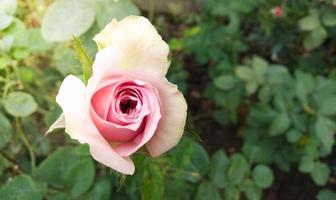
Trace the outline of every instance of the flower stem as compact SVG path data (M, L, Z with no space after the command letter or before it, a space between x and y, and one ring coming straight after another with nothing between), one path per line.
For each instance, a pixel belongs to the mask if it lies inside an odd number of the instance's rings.
M15 118L16 128L20 138L27 149L29 153L31 166L31 171L33 176L35 175L35 171L36 161L34 151L32 146L29 142L27 138L23 132L22 129L20 122L18 118Z

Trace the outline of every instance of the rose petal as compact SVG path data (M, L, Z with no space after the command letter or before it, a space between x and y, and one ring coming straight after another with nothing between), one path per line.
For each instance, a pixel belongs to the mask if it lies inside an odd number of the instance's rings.
M117 154L112 148L100 134L93 124L89 117L88 105L86 105L85 96L85 87L83 83L77 78L71 75L65 78L62 84L59 92L56 98L57 103L62 107L65 119L66 131L72 138L77 140L81 143L85 143L89 144L90 148L90 152L93 158L99 162L116 170L122 173L127 174L133 174L135 170L133 162L127 157L123 157Z
M65 120L63 112L58 118L49 128L46 133L46 135L50 133L54 130L60 128L64 128L65 126Z
M148 109L152 112L146 117L145 122L145 127L142 134L138 134L134 139L133 141L127 143L119 144L118 146L114 147L114 150L119 154L123 156L128 156L133 153L135 152L144 145L152 138L154 134L157 129L158 124L161 117L161 114L159 100L156 95L156 90L155 92L154 87L151 92L144 90L141 95L145 95L147 101L150 108Z
M168 82L169 81L165 79L161 81L156 81L155 86L158 89L163 110L161 119L159 123L156 131L154 135L146 145L149 152L152 156L158 156L167 151L176 145L180 139L183 133L186 121L187 109L187 105L182 93L178 90L176 86Z
M169 66L168 56L169 52L169 47L162 39L152 24L145 17L135 16L128 16L120 21L114 20L105 27L100 33L96 35L94 39L101 50L112 44L116 45L120 48L122 55L120 65L117 67L128 68L142 68L151 69L152 73L156 72L163 76L166 74Z

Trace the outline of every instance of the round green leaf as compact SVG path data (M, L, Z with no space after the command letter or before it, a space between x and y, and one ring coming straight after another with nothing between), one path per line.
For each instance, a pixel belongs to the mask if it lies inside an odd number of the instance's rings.
M111 195L111 182L107 179L101 179L97 181L89 195L89 200L109 200Z
M314 169L315 163L313 158L309 156L305 156L301 158L299 165L299 171L305 173L311 172Z
M243 185L243 190L245 193L246 198L249 200L260 200L262 195L262 190L258 187L256 185L253 181L249 180L246 180Z
M210 179L217 187L222 188L224 187L227 182L226 171L229 165L229 161L230 162L228 158L223 151L224 150L219 150L212 156L210 164L210 175L209 173Z
M103 28L114 18L118 20L130 15L139 15L140 13L139 9L129 0L116 1L104 0L97 0L96 7L98 13L99 11L99 15L97 15L97 21L100 28Z
M37 110L38 106L32 95L29 94L24 92L12 92L5 98L4 102L4 106L7 112L12 115L16 117L25 117L30 115Z
M21 175L16 177L5 185L0 189L0 199L9 200L16 200L20 199L29 200L41 200L43 199L43 195L46 190L43 185L36 182L29 176L25 175Z
M255 79L253 70L251 68L244 66L240 66L236 68L235 73L237 76L243 80L248 81L253 81Z
M56 42L66 41L72 39L73 35L79 36L89 30L95 19L95 10L93 4L88 0L58 0L53 3L47 10L42 22L42 35L47 41Z
M264 165L256 165L258 166L254 167L252 174L254 180L257 186L261 188L267 188L271 186L273 181L273 173L271 169L268 166Z
M318 14L314 12L315 13L311 13L310 15L303 18L299 20L299 26L301 30L310 31L315 29L320 26L320 23L319 19Z
M221 199L220 196L218 189L210 182L206 181L203 181L199 186L197 190L196 196L196 200L203 200L208 199L215 200L219 200Z
M312 170L310 174L313 180L317 185L322 186L326 184L330 175L330 171L329 166L323 163L316 163L313 170Z
M238 81L235 77L227 75L224 75L220 76L214 80L214 83L217 88L225 90L229 90L233 88L238 82Z
M4 147L10 139L12 134L12 127L9 121L6 117L5 115L0 112L0 131L1 129L0 138L0 149Z
M317 200L335 200L336 198L336 192L328 189L326 189L319 191L319 192L317 196Z
M242 182L245 177L246 177L248 170L248 163L246 159L240 154L233 154L230 159L230 165L227 173L229 184L233 185L237 185Z
M65 175L64 181L66 189L68 189L74 197L77 197L83 194L89 189L93 182L95 174L95 170L93 162L91 158L85 158L81 160L79 160L72 165L68 170Z
M295 129L293 129L289 131L286 134L286 138L288 142L294 143L296 142L301 138L302 134L301 132Z
M307 35L304 38L304 47L309 50L313 49L320 46L323 42L327 39L328 35L327 31L321 26L315 29Z
M285 113L280 113L275 117L270 126L270 128L269 130L271 135L276 135L284 133L289 127L290 125L290 121L288 115Z
M322 21L324 25L329 26L336 26L336 13L335 11L330 9L330 10L325 11L322 16Z

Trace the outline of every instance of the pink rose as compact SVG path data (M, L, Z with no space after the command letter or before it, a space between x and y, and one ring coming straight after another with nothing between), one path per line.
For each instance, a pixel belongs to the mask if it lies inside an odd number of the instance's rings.
M89 145L92 157L99 162L125 174L133 174L135 170L134 164L129 156L145 145L151 156L158 156L175 146L181 138L185 124L187 108L186 101L175 85L169 83L165 76L169 66L168 56L169 50L168 45L164 42L151 23L145 17L129 16L118 22L114 20L109 24L94 38L100 49L96 56L93 66L93 74L89 80L87 86L77 77L70 75L64 79L55 101L63 108L63 115L52 125L51 129L65 127L66 131L72 138Z

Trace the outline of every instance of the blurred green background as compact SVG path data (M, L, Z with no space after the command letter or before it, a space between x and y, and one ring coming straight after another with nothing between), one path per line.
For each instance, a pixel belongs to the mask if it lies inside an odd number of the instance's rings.
M162 199L181 200L193 199L202 200L260 200L336 200L336 150L335 145L336 117L336 0L111 0L0 0L0 200L61 200L86 199L90 200L129 199L158 200ZM47 136L43 134L62 112L55 102L55 96L64 77L70 74L82 77L82 70L71 41L73 35L79 36L92 59L98 50L92 39L112 18L121 19L130 14L147 16L171 48L171 65L167 78L177 85L186 97L189 107L187 124L184 135L179 145L165 155L155 159L141 153L131 156L136 165L136 173L132 176L124 176L96 162L90 157L87 145L81 145L70 139L61 129Z

